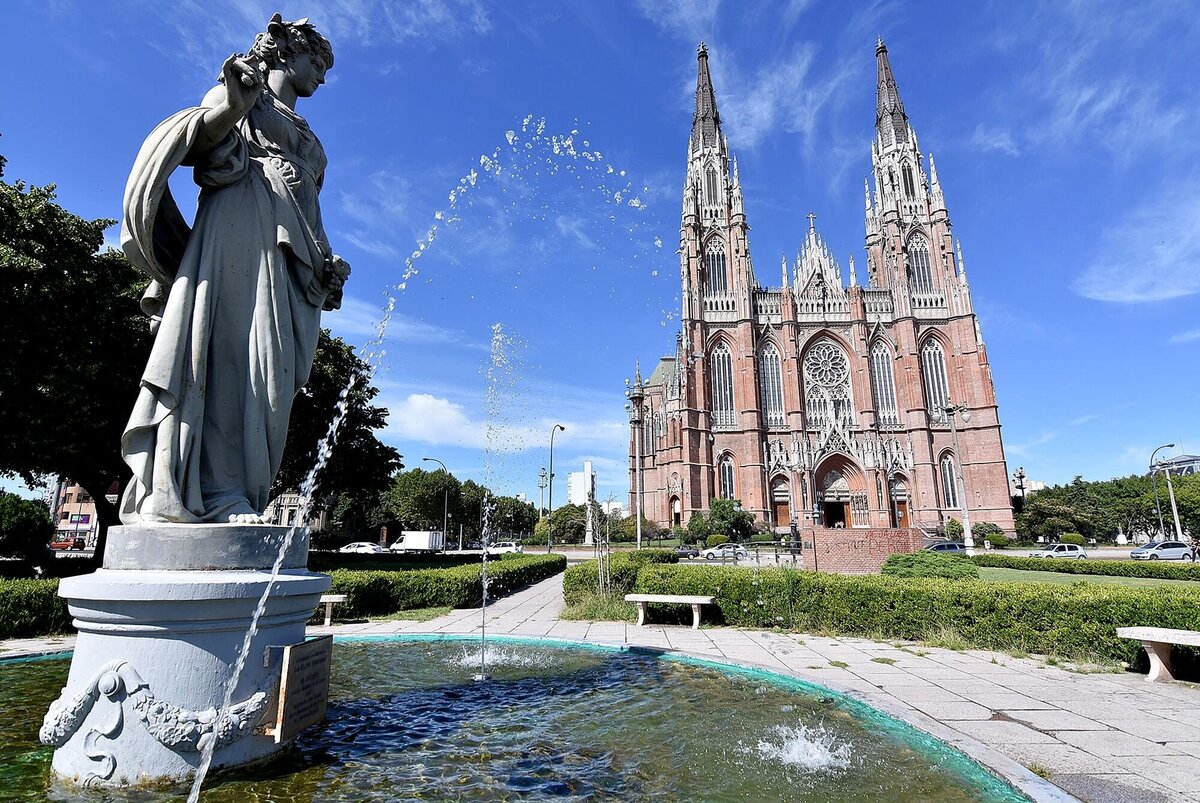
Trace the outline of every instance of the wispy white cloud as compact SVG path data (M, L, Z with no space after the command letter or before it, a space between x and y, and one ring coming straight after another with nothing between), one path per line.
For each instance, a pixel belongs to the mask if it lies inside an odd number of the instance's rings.
M1005 447L1010 456L1025 457L1029 457L1036 448L1045 444L1051 441L1057 437L1057 432L1044 432L1028 441L1021 443L1007 443Z
M1084 414L1072 419L1068 422L1070 426L1080 426L1095 420L1098 420L1101 416L1098 414Z
M439 326L394 312L386 333L389 340L413 344L440 344L487 352L487 344L474 339L465 332ZM383 313L382 306L351 297L345 297L340 310L324 314L322 322L336 334L355 343L375 336Z
M582 217L574 216L560 216L555 219L555 227L562 236L571 238L582 247L591 250L595 250L597 246L594 240L585 232L586 222Z
M1168 339L1168 344L1176 345L1200 340L1200 329L1193 329L1176 333Z
M668 33L698 42L712 34L716 26L716 19L720 0L638 0L637 5L640 11L658 27Z
M1170 188L1132 212L1107 230L1099 251L1072 285L1076 292L1086 297L1102 301L1130 303L1158 301L1187 296L1200 292L1200 229L1195 224L1200 218L1200 191L1194 182L1186 182Z
M981 123L976 128L971 137L969 143L972 148L982 153L999 153L1003 155L1013 157L1018 156L1020 152L1012 133L1006 129L987 126Z

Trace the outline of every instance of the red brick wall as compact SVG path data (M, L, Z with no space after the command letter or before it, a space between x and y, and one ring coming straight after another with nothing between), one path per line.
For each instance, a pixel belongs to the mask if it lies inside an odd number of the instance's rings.
M923 536L920 530L914 529L864 528L860 529L816 528L800 529L800 539L803 546L801 561L803 568L829 572L852 574L878 573L883 563L890 554L916 552L922 548Z

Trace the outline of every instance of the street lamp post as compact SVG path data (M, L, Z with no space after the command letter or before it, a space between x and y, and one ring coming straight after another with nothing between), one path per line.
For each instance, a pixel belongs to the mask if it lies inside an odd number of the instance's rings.
M547 553L549 554L552 549L552 516L553 482L554 477L553 466L553 450L555 433L558 431L565 431L565 426L557 423L552 427L550 438L548 483L549 491L549 504L547 510Z
M423 457L422 461L437 462L446 476L444 483L444 495L443 534L443 549L445 541L449 539L449 535L447 531L448 521L448 491L449 473L447 468L441 460L430 457ZM462 536L460 531L459 551L463 550Z
M1017 471L1014 475L1015 485L1019 492L1021 501L1020 506L1020 512L1023 513L1025 502L1025 491L1026 487L1025 483L1026 475L1022 467L1019 467Z
M540 468L538 483L540 497L539 500L539 519L546 515L545 504L545 492L547 485L547 470L544 466Z
M1159 534L1161 538L1165 540L1165 527L1157 490L1157 471L1156 456L1158 451L1168 448L1173 448L1175 444L1171 443L1157 447L1152 453L1150 461L1150 469L1157 516L1159 521L1160 527Z
M642 405L644 398L644 391L639 370L633 384L629 385L627 380L626 396L629 401L625 408L629 412L635 453L635 486L636 548L640 550L642 546L642 461L641 457L642 421Z
M964 405L949 405L942 407L942 411L949 420L952 431L952 437L957 467L957 478L961 493L961 509L964 534L964 547L969 548L974 548L974 542L969 515L969 502L963 469L963 464L957 434L956 417L961 416L964 424L969 423L971 418L970 410Z

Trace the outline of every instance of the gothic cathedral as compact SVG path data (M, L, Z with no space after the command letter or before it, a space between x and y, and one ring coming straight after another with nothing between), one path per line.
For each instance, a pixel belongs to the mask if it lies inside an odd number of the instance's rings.
M755 279L747 234L748 226L736 160L731 161L702 43L699 49L695 109L683 195L681 233L682 323L673 356L662 358L647 381L638 372L632 388L631 509L637 508L637 463L640 459L644 516L666 526L686 526L693 512L706 511L714 498L733 498L768 527L918 527L931 531L968 507L971 523L990 522L1011 533L1013 517L993 381L964 266L931 154L927 172L881 40L877 45L877 106L870 181L865 188L867 286L859 285L852 258L847 287L840 267L810 218L796 262L782 262L782 287L764 287Z

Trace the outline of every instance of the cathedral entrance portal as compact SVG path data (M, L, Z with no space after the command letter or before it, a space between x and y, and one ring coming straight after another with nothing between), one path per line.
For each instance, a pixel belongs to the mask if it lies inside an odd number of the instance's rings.
M824 526L849 528L855 525L857 516L862 518L861 524L866 525L868 521L865 499L865 494L862 489L862 476L857 467L844 458L838 457L824 469L818 472L819 484L818 497Z
M889 493L892 503L891 526L898 528L906 528L910 527L909 514L908 489L907 483L901 477L896 477L889 483Z
M789 483L784 478L778 478L771 483L771 498L773 522L776 527L783 527L788 525L791 519L790 488Z

